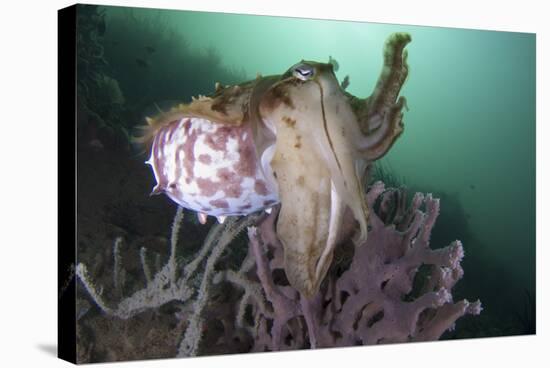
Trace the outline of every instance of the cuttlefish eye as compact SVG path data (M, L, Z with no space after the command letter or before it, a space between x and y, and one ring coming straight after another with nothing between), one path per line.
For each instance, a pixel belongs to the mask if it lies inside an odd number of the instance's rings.
M296 65L293 69L293 76L297 78L304 81L309 79L313 77L315 70L313 66L306 64L301 63L301 64Z

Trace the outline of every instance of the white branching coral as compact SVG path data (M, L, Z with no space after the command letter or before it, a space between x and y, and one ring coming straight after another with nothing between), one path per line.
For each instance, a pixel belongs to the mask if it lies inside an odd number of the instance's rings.
M140 250L140 258L145 280L145 287L137 291L130 296L122 299L115 303L106 301L102 294L102 288L95 283L89 274L85 264L79 263L76 268L76 275L94 302L105 314L123 319L128 319L148 309L155 309L173 301L184 303L192 303L193 313L189 319L189 323L181 343L178 356L191 356L197 354L202 338L203 312L209 297L209 290L215 275L215 266L220 257L234 238L248 226L252 225L257 220L257 216L251 216L240 219L234 217L229 219L223 224L217 224L213 226L199 252L185 265L176 258L179 231L183 217L183 209L179 207L175 216L172 227L170 241L170 254L166 263L157 269L154 275L148 263L146 247ZM113 284L115 291L122 290L124 283L123 271L121 267L121 250L122 238L117 238L114 243L113 255L114 259ZM197 278L202 279L197 286ZM199 267L205 262L204 269Z
M189 324L179 348L178 357L198 355L199 349L199 344L202 339L202 327L204 322L202 313L205 308L209 298L209 291L215 276L215 265L227 247L236 236L242 231L257 221L258 216L248 216L238 221L236 217L232 217L226 220L223 225L219 224L219 228L223 227L224 231L217 237L213 243L211 252L207 260L201 284L198 290L198 294L193 304L193 308L194 312L189 320Z
M114 307L110 306L101 295L100 288L94 283L88 273L86 265L79 263L76 268L76 274L94 301L101 310L107 314L123 319L127 319L147 309L157 308L171 301L176 300L184 302L188 300L193 294L193 289L189 286L187 282L194 274L189 274L180 280L175 280L176 270L177 265L174 260L176 246L178 239L177 231L180 223L183 217L183 212L182 208L178 208L172 228L171 247L171 251L169 261L152 277L150 276L151 272L147 266L144 267L144 272L146 279L151 278L144 289L139 290L132 295L119 301ZM123 239L117 238L114 243L113 257L114 257L113 283L116 290L120 290L124 283L123 276L122 278L120 246ZM147 264L144 258L143 266Z

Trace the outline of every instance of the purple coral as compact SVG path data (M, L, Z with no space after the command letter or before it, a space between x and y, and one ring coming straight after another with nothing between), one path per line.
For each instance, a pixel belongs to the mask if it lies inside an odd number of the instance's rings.
M276 210L256 228L249 229L250 247L248 257L256 260L256 273L268 303L259 298L249 299L255 324L250 329L255 339L253 351L298 349L308 347L329 347L413 341L438 340L446 330L453 328L456 320L466 314L480 314L482 303L464 300L454 303L450 290L463 275L460 263L464 255L462 244L458 240L443 248L431 249L429 245L430 235L439 213L439 200L417 193L407 209L404 191L396 189L385 190L383 183L377 182L368 190L367 199L371 212L369 220L370 229L367 242L354 247L348 244L349 255L335 255L333 266L317 295L308 300L287 284L283 270L283 249L275 234ZM421 265L429 265L429 274L418 273ZM417 276L421 276L421 289L413 290L413 286L418 284Z

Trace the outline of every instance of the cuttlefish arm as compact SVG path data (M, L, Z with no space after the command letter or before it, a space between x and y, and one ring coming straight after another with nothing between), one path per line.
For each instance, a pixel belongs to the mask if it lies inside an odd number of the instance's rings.
M269 166L277 183L281 207L277 227L277 234L284 247L285 261L285 272L291 285L308 298L316 293L329 268L342 224L343 211L349 206L360 227L355 240L357 245L364 243L367 236L368 210L365 199L365 183L360 179L369 163L383 156L403 131L402 109L405 105L404 98L397 98L408 73L404 47L411 40L408 34L394 34L386 42L384 56L384 66L376 88L370 98L360 99L345 92L337 81L331 65L302 61L288 70L280 80L269 87L261 99L258 109L264 126L271 127L276 137Z
M364 197L364 191L358 170L361 154L354 148L354 139L361 134L353 112L332 71L332 65L306 62L295 68L306 73L309 69L316 78L304 80L291 76L275 84L266 93L260 105L260 113L266 125L275 127L276 139L274 153L270 165L277 182L281 208L277 225L277 234L284 246L285 262L285 272L290 283L305 296L314 295L328 270L337 241L343 213L346 207L350 207L360 225L359 239L366 240L368 211Z
M356 116L362 133L356 144L366 160L371 161L377 160L386 154L403 131L402 110L406 105L405 97L399 97L400 91L408 76L407 52L404 48L411 40L411 36L406 33L394 33L387 40L384 47L384 57L382 70L377 83L372 93L368 98L360 99L346 92L346 94Z

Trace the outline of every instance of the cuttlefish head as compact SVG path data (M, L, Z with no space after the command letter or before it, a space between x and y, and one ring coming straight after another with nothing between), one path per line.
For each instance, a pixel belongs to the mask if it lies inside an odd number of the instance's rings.
M360 244L366 240L368 211L364 197L364 189L360 178L366 164L360 153L358 137L362 135L355 114L333 71L333 65L307 61L302 61L292 67L263 94L259 107L259 113L263 123L275 132L274 152L270 161L270 167L278 188L281 205L277 226L277 234L284 247L285 261L285 272L291 285L308 298L316 293L330 265L342 223L342 216L346 206L350 208L359 224L359 230L356 239Z

